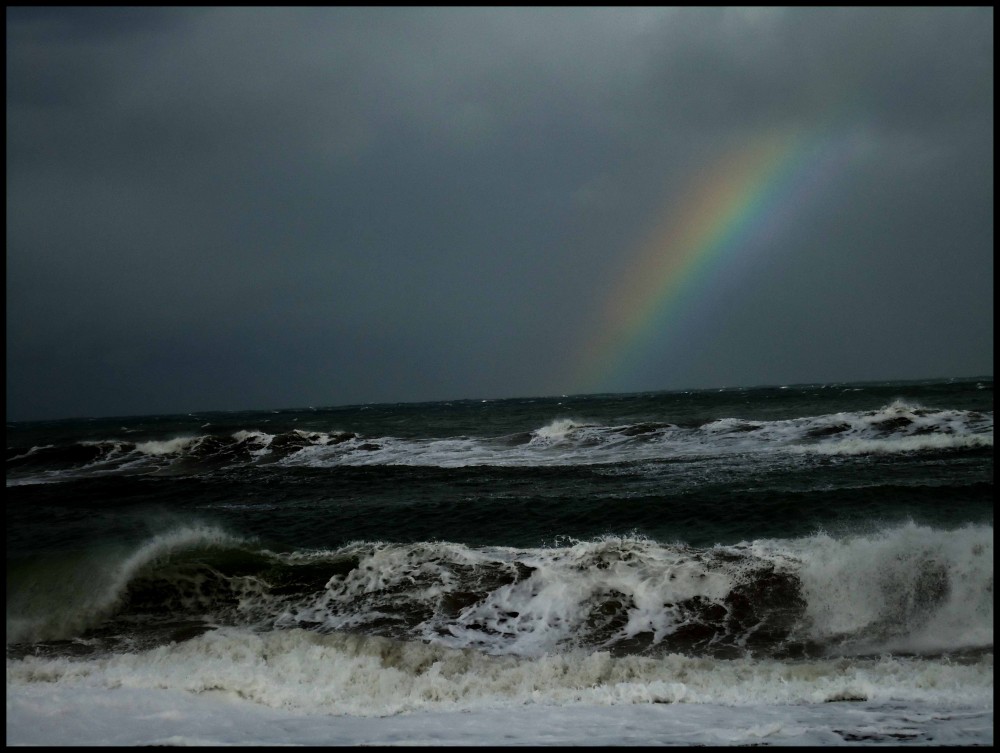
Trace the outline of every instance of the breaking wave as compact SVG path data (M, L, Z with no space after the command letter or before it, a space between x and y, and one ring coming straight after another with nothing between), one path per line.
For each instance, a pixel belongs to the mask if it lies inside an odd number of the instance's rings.
M267 631L305 630L317 633L359 633L495 655L540 656L577 650L609 652L612 656L680 654L721 658L749 656L780 658L964 651L993 647L993 526L977 525L945 531L909 523L874 532L834 538L824 533L798 539L764 540L704 548L662 543L640 537L607 537L540 548L474 547L445 542L402 544L359 541L331 551L272 552L211 527L181 527L114 557L39 562L8 577L8 652L43 641L70 640L97 650L125 635L146 646L225 626Z

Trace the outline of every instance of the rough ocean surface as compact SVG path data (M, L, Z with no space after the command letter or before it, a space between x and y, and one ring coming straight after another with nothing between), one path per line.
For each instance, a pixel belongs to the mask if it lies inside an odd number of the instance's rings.
M993 378L825 385L110 418L7 423L7 743L16 745L253 744L669 744L744 745L993 744Z

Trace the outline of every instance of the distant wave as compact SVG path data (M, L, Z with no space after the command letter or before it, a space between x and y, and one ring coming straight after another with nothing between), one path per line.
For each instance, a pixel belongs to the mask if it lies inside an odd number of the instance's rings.
M542 466L601 464L717 455L766 453L844 455L932 452L993 447L993 412L933 409L899 400L877 410L848 412L771 421L723 418L692 426L650 421L610 426L580 418L560 418L529 432L492 437L463 436L417 439L388 436L368 437L347 431L291 431L273 434L254 428L223 434L173 437L136 443L118 438L59 446L7 448L8 486L116 474L197 474L228 467L276 463L284 466L331 467L342 465L397 465L447 467L480 466Z

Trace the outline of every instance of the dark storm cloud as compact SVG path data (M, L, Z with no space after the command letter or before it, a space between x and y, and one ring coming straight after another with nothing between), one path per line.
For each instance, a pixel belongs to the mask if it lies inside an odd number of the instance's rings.
M992 9L679 10L675 9L73 9L7 10L8 416L12 418L550 393L574 389L571 361L597 319L602 298L666 200L685 192L698 165L765 128L789 125L853 128L865 149L811 230L794 234L714 312L715 338L655 356L625 389L963 374L992 370Z

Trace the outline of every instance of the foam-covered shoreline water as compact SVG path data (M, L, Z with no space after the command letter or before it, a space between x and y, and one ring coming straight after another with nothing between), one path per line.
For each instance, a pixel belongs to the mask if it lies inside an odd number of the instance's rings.
M663 657L613 656L608 651L578 651L534 657L490 656L473 649L458 649L353 633L320 633L298 629L260 633L226 627L186 641L143 651L85 659L29 656L7 664L8 685L48 682L95 688L158 688L196 693L219 692L271 707L318 713L382 716L418 710L458 710L534 704L586 703L596 705L679 703L737 706L845 701L920 702L967 706L981 704L991 697L993 664L991 654L960 659L887 656L852 660L837 658L810 661L738 659L718 660L672 654Z
M917 703L848 701L812 704L734 706L651 703L605 706L577 703L564 705L538 704L438 711L420 710L391 716L309 715L262 705L213 690L199 694L161 689L119 688L97 693L88 688L48 683L8 691L7 738L8 745L425 745L429 746L536 745L613 746L683 745L796 745L993 745L993 708L933 705ZM59 724L51 724L51 713L59 713Z
M671 655L657 658L577 652L526 659L354 634L321 634L300 629L259 633L227 628L150 650L86 659L31 657L7 662L7 744L227 744L571 744L575 745L696 744L992 744L992 653L961 659L886 656L861 660L833 659L817 661L719 660ZM43 723L56 709L60 725Z

